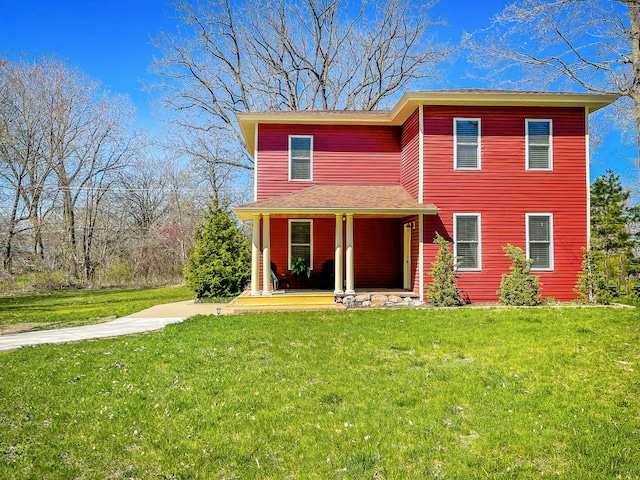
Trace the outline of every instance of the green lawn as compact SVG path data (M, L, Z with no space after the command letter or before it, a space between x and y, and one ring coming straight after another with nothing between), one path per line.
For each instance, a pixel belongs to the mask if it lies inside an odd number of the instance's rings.
M367 479L434 478L497 478L640 479L640 317L634 309L540 309L380 310L321 313L255 314L225 317L197 317L150 334L53 346L26 348L0 355L0 478L268 478Z
M100 289L90 290L72 289L43 293L7 296L0 296L0 334L31 330L73 326L95 323L111 318L120 317L160 304L186 300L193 297L191 292L185 286L144 289Z

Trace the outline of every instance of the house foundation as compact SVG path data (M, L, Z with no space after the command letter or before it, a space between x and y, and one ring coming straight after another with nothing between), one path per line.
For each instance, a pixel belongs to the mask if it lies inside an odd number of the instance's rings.
M348 308L390 307L414 307L424 305L420 300L419 295L413 292L404 290L400 291L394 290L392 291L373 291L357 292L353 294L344 293L335 296L335 302L341 304Z

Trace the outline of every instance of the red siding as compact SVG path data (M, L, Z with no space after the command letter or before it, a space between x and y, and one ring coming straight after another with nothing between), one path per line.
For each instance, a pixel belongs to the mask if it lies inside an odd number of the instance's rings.
M376 287L391 288L402 288L403 227L400 219L356 219L354 221L354 246L355 288L372 288Z
M401 141L402 149L402 172L401 179L402 185L416 200L421 201L418 197L419 161L419 112L417 109L407 120L403 125Z
M574 289L581 260L581 247L586 245L586 171L584 126L584 110L580 108L491 108L425 107L424 144L425 170L425 201L435 203L441 210L439 218L425 217L425 272L429 273L436 250L432 243L436 231L452 234L453 213L480 213L482 217L482 272L461 272L459 285L470 297L472 301L496 301L502 273L508 272L509 264L501 247L509 242L526 250L525 213L552 213L554 226L554 272L536 272L543 284L542 293L560 300L575 299ZM453 166L453 121L455 117L481 118L481 171L454 171ZM553 119L553 172L538 172L525 170L525 118Z
M270 227L271 239L270 243L271 249L271 262L276 264L278 273L288 273L288 220L283 218L272 218L270 221Z
M336 222L335 218L318 218L313 220L314 237L313 242L313 256L314 272L323 272L323 266L325 262L334 260L335 252L335 228Z
M396 185L401 183L401 162L400 127L360 126L336 126L261 124L259 128L258 141L258 178L257 199L260 200L303 189L316 184L369 185ZM288 181L288 135L313 135L313 182Z

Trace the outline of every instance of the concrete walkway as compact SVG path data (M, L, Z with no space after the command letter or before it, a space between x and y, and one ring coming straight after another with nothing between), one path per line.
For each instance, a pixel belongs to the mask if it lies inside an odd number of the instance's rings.
M159 330L172 323L179 323L192 316L200 314L209 315L219 315L227 313L227 304L199 303L190 300L186 301L155 306L140 312L110 321L97 324L75 327L0 335L0 351L13 350L24 346L44 344L51 344L64 343L97 338L107 338Z

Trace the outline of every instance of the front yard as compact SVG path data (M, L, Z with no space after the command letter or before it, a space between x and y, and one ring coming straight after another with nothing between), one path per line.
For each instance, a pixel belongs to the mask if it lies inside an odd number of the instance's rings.
M541 309L381 310L320 313L255 314L227 317L196 317L158 333L25 349L0 355L0 478L375 478L540 478L640 478L640 318L635 310L600 308L545 308Z
M186 286L135 289L109 288L101 289L77 289L55 290L47 292L6 296L0 296L0 334L16 333L25 331L69 327L97 323L131 314L158 304L187 300L194 297Z

